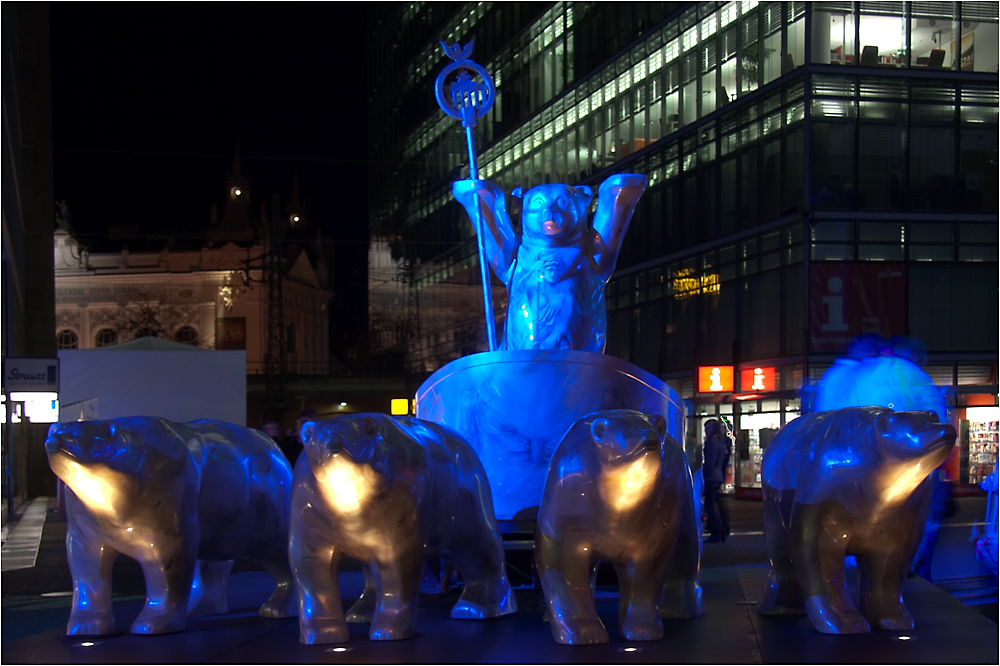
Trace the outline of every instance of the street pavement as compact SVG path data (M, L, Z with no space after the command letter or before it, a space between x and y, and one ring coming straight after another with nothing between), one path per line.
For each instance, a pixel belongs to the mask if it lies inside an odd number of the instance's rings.
M0 608L2 612L2 641L4 645L25 637L65 626L69 613L72 586L65 550L65 517L57 511L54 500L50 500L34 567L3 571L0 581ZM945 520L932 563L932 582L975 611L997 623L997 579L980 565L974 553L973 523L981 525L985 515L986 499L982 496L956 498L957 512ZM725 543L704 543L702 558L703 575L711 578L713 569L722 572L724 568L767 568L767 559L763 537L763 509L760 501L730 499L731 535ZM141 571L135 560L121 555L114 566L112 587L116 604L142 601L145 589ZM250 560L237 560L232 573L263 571L260 567ZM603 568L598 583L609 575L610 567Z

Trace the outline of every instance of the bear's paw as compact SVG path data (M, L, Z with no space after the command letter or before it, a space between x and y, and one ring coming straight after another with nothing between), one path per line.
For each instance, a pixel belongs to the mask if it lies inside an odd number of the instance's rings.
M300 617L300 627L299 642L306 645L344 643L349 641L349 631L346 621L334 619L319 619L305 620Z

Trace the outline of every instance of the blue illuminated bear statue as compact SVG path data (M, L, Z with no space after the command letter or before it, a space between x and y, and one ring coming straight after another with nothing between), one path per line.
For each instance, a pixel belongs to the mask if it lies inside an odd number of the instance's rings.
M931 411L896 412L882 407L854 407L802 416L783 427L765 451L762 464L765 542L771 565L759 613L769 615L807 615L817 631L829 634L869 633L873 628L894 631L912 629L913 621L903 602L901 590L923 532L932 490L931 472L948 458L956 439L956 430ZM843 559L849 554L856 556L860 575L855 603L849 598Z
M513 190L513 206L522 207L520 232L512 224L504 192L494 183L484 180L464 180L453 183L453 195L465 207L472 221L477 219L477 207L485 230L483 239L489 264L508 290L509 301L501 349L577 350L603 353L606 341L607 317L604 296L605 284L613 271L622 242L636 205L647 184L646 176L638 174L615 174L599 186L597 208L592 225L587 214L593 194L590 187L549 184L534 187L522 196L520 188Z

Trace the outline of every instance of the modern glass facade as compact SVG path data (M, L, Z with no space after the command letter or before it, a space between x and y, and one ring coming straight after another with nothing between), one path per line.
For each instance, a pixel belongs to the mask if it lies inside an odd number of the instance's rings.
M476 37L475 59L495 74L498 102L476 129L480 173L507 191L552 181L596 186L613 172L644 172L651 184L639 203L607 293L609 320L608 351L670 381L701 413L773 413L782 424L787 410L799 410L795 393L805 377L817 377L841 351L817 334L817 291L835 265L861 285L876 265L900 279L886 319L893 334L918 336L927 347L930 365L960 404L964 385L997 395L998 27L997 3L946 2L736 2L654 3L638 10L625 3L474 4L477 20L457 42ZM396 173L372 170L372 219L390 276L372 286L394 294L393 326L373 327L374 351L398 352L411 372L426 373L486 345L474 232L461 206L451 200L451 182L467 176L465 141L458 123L431 107L395 144ZM711 364L776 367L774 394L742 403L696 393L693 382L695 366ZM439 46L428 39L430 61L419 89L433 105L433 76L445 63ZM507 23L495 17L518 6L521 29L507 38L479 36ZM503 287L494 281L494 308L500 327L505 307ZM598 25L606 25L618 49L598 44Z

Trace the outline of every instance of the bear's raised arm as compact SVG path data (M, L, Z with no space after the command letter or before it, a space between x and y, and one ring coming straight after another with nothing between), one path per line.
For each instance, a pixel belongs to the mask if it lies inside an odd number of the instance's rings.
M598 206L593 221L593 228L600 236L604 245L598 259L598 271L605 280L609 278L614 269L623 238L632 216L637 202L647 187L647 176L640 174L615 174L603 181L598 190Z
M505 286L509 286L509 272L517 252L517 238L506 208L505 194L499 186L487 180L462 180L453 182L453 195L465 208L474 227L477 204L486 233L483 241L488 261L494 272L501 280ZM486 205L478 205L480 201Z

